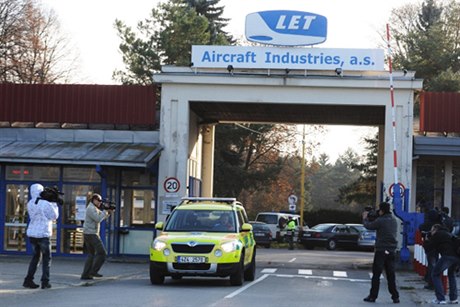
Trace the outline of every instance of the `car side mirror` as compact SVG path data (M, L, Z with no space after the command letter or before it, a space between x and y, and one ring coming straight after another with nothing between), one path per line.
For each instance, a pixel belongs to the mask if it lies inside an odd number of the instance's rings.
M158 230L163 230L164 224L164 222L157 222L155 225L155 229Z
M252 231L253 228L251 224L247 223L244 223L242 226L242 231L244 232L248 232Z

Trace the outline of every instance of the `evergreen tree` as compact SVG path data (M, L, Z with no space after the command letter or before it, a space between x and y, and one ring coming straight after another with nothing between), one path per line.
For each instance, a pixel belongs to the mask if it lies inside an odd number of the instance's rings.
M416 77L424 79L424 89L430 91L460 91L460 3L451 0L442 2L433 0L426 0L420 5L409 5L393 10L390 22L392 35L394 39L393 45L394 66L398 69L416 70Z
M122 42L119 47L125 64L125 70L116 70L113 75L114 79L120 81L124 84L152 84L152 73L160 71L162 65L190 66L191 62L191 45L208 45L212 44L225 45L232 42L231 37L222 29L226 24L226 19L222 18L223 8L218 6L219 0L206 1L202 0L189 1L181 0L170 0L164 3L159 3L157 7L152 9L150 17L138 23L136 31L119 20L115 21L115 27Z
M349 184L342 186L339 190L338 202L360 209L362 209L366 206L375 204L376 194L377 169L378 143L378 134L376 134L374 138L364 138L367 144L366 148L368 151L363 162L350 161L347 163L349 168L358 171L360 175L358 179Z

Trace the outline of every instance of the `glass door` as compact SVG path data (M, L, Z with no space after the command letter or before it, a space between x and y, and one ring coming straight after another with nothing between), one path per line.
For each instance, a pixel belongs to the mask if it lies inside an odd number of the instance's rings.
M64 203L61 212L61 223L60 252L66 254L83 254L83 224L86 210L86 206L92 194L96 192L93 185L64 184L63 188L64 196Z
M3 250L7 251L26 252L26 245L27 209L28 195L29 197L28 185L17 184L8 184L6 187L6 204L5 209L4 243Z

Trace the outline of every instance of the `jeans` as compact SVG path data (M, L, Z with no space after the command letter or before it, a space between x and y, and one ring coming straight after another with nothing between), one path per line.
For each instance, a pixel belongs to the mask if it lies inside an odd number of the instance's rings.
M88 277L98 273L100 269L105 261L107 253L103 244L99 236L95 234L84 234L84 243L88 256L86 260L83 272L81 277Z
M39 264L40 260L42 260L42 273L41 282L45 283L49 282L50 274L51 258L51 254L50 239L46 237L47 238L37 238L29 237L30 244L32 245L33 252L33 256L30 262L27 274L25 280L29 281L33 281L37 268Z
M435 294L438 301L444 301L445 299L444 291L441 279L441 276L444 270L448 269L449 295L450 300L456 300L458 297L457 292L457 288L455 272L457 267L460 263L460 258L453 256L441 256L441 257L434 266L432 272L432 277L433 283L435 290Z
M380 277L384 269L388 284L388 289L390 293L393 300L399 298L399 294L396 287L395 274L395 253L386 251L375 251L373 265L372 269L373 273L371 284L370 297L375 299L378 297L380 282Z
M437 261L439 257L439 255L437 251L430 251L426 253L427 260L427 264L428 263L426 272L425 277L424 279L428 286L432 287L433 286L432 273L433 268Z

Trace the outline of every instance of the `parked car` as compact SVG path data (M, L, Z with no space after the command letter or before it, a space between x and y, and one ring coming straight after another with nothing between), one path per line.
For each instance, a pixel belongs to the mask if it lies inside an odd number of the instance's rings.
M339 247L348 248L358 248L358 241L360 234L357 228L343 224L331 223L326 223L322 224L319 224L303 232L299 242L307 249L312 249L315 247L325 247L330 250L334 250Z
M308 226L304 225L303 227L300 227L300 215L288 213L280 212L261 212L257 214L255 221L265 223L270 228L272 235L272 240L276 240L279 242L285 242L285 237L287 233L287 223L290 217L292 217L296 223L297 226L295 231L294 240L297 241L299 231L308 229Z
M250 222L253 228L253 233L256 244L256 245L263 246L267 248L271 248L272 235L271 231L267 224L260 222L252 221L254 222Z
M356 228L360 233L358 240L358 247L364 249L369 250L373 250L375 245L376 234L376 230L369 230L365 228L362 224L345 224L348 226Z

